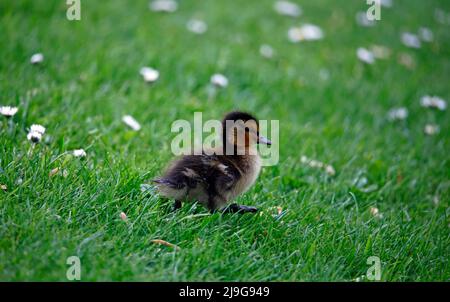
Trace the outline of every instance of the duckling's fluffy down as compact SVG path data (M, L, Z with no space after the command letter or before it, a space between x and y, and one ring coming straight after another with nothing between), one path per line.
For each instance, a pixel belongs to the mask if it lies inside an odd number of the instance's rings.
M219 209L238 195L246 191L255 181L260 171L261 166L259 155L236 156L208 155L204 153L201 155L187 155L175 160L167 170L163 177L155 180L159 191L162 196L175 199L180 201L185 200L198 201L211 210Z

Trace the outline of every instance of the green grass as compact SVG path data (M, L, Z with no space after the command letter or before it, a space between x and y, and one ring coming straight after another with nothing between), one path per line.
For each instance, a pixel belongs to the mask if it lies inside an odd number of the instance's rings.
M420 97L428 93L450 100L450 26L438 23L434 17L435 7L450 12L448 0L397 1L391 9L382 9L382 20L373 28L359 27L354 20L357 11L366 9L365 1L295 1L302 5L304 14L298 20L275 14L272 0L206 1L183 0L174 14L158 14L147 10L148 1L82 1L82 21L67 22L65 1L0 1L0 104L20 107L12 128L0 119L0 182L9 188L0 192L0 280L66 280L67 256L79 255L82 265L82 280L221 281L335 280L349 281L366 274L368 256L381 257L383 281L450 280L449 190L449 113L420 107ZM199 205L185 204L179 212L170 213L168 203L140 192L140 184L159 174L170 160L171 124L176 119L192 120L194 111L202 111L204 119L218 118L236 108L252 112L262 119L280 119L280 162L276 166L264 168L256 184L238 202L259 207L264 215L203 215L208 212ZM286 38L288 27L308 22L319 25L326 34L322 41L291 44ZM356 48L381 44L392 49L392 57L369 66L357 61ZM411 50L400 43L402 31L416 32L421 25L433 29L435 41ZM28 127L35 122L47 127L47 141L32 148L26 137ZM301 154L333 165L337 173L333 178L300 162ZM217 71L226 74L230 81L230 86L211 97L208 78ZM157 68L162 76L152 87L145 84L137 72L145 64ZM199 37L185 30L186 21L193 17L204 19L210 28ZM405 121L391 122L386 117L390 107L407 106L410 115ZM131 114L143 125L140 132L129 131L120 120L124 114ZM259 45L267 43L277 51L272 61L263 58L258 54ZM398 63L397 57L406 52L417 62L413 71ZM442 131L433 137L422 133L426 123L437 123ZM29 65L29 58L35 52L44 52L45 62L40 66ZM63 153L83 147L89 155L82 160ZM154 244L151 239L162 239L181 247L177 250ZM371 191L354 184L357 177L366 177ZM68 171L67 177L48 175L56 166ZM380 220L370 215L370 207L378 207L383 216ZM272 217L278 205L284 209L280 217ZM123 210L128 216L127 224L118 217Z

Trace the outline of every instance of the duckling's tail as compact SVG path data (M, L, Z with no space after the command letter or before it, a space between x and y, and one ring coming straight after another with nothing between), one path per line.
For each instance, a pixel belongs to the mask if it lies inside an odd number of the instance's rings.
M158 179L153 179L152 182L159 184L165 185L172 188L178 189L183 186L179 184L166 178L156 178Z

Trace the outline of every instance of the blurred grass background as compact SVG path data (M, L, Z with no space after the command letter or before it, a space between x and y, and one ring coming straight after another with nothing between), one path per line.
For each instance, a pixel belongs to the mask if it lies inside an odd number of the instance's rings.
M81 1L81 21L67 21L65 1L0 1L0 105L19 106L12 133L3 119L0 130L0 182L9 188L0 192L0 280L66 280L66 257L80 255L82 265L82 280L183 280L196 281L231 280L354 280L367 272L366 258L378 255L382 262L382 280L449 280L449 122L448 111L436 111L420 107L420 97L428 93L449 100L450 27L435 20L436 8L450 13L449 1L395 1L392 8L382 8L381 20L372 28L358 26L354 14L367 9L366 1L292 1L301 5L304 13L297 19L276 14L272 0L203 1L183 0L174 14L150 12L147 0L125 1ZM204 119L219 118L232 109L248 110L261 119L280 119L280 164L264 169L255 186L238 201L271 212L260 215L191 217L205 210L190 204L177 213L168 213L166 203L140 192L139 185L159 173L172 157L170 125L176 119L193 120L193 112L202 111ZM287 40L288 28L310 22L323 28L324 40L294 44ZM431 28L435 40L417 49L406 48L399 39L402 31L416 32L422 25ZM383 45L392 50L391 58L367 66L356 58L356 48ZM48 141L31 150L25 133L33 122L46 126ZM333 165L337 176L331 177L300 164L301 154ZM227 75L231 85L211 97L209 79L216 71ZM148 64L161 72L159 81L150 87L140 78L139 69ZM186 30L186 22L195 17L208 23L208 32L198 36ZM386 118L389 108L405 106L410 112L405 121L391 122ZM124 114L131 114L143 125L140 132L129 131L120 120ZM270 61L258 55L260 44L271 44L276 54ZM83 147L89 155L83 161L61 153ZM428 137L422 132L426 123L439 124L441 133ZM409 70L396 59L403 54L412 56L416 66ZM181 247L178 251L149 242L159 237ZM39 51L46 57L41 66L29 65L29 57ZM49 171L57 167L66 169L68 177L49 177ZM370 207L377 207L384 216L379 220L370 214ZM357 184L364 177L374 190L367 190ZM281 217L272 217L276 205L284 208ZM129 216L127 224L118 217L122 210Z

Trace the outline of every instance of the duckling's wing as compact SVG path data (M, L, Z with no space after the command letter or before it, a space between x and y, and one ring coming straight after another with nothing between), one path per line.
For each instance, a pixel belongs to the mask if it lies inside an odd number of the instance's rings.
M240 179L241 175L238 169L233 165L222 161L214 167L214 174L215 184L217 188L221 191L226 191L232 189Z
M223 207L233 196L233 192L241 176L239 170L230 162L224 158L220 158L212 156L210 157L205 157L203 161L206 167L207 174L206 175L207 182L206 191L208 195L208 207L211 211Z
M204 179L203 174L202 163L198 157L190 155L188 156L184 156L173 162L162 177L155 180L153 180L157 183L168 186L174 189L181 189L187 186L190 188L192 188L196 186L198 182L202 182Z

